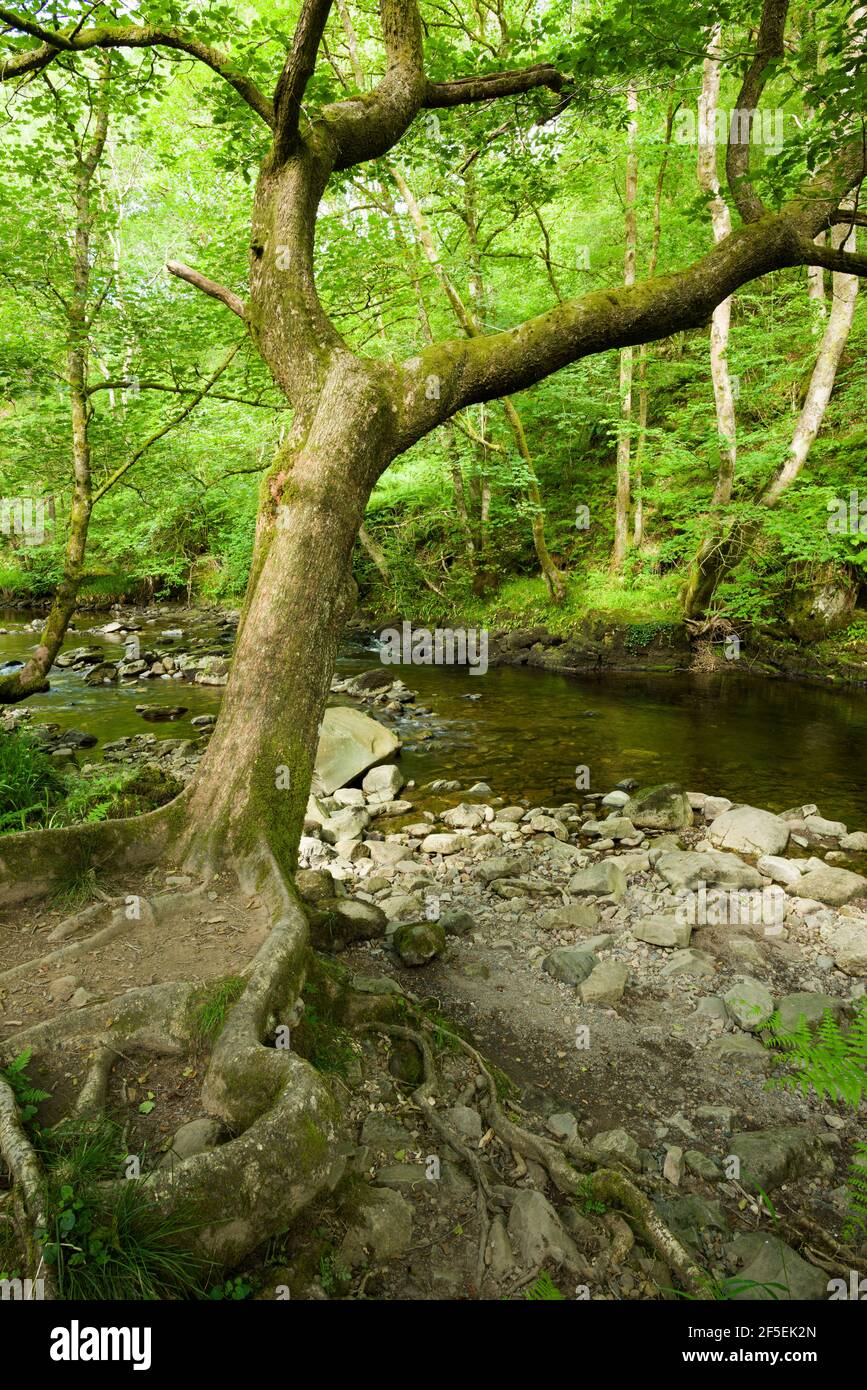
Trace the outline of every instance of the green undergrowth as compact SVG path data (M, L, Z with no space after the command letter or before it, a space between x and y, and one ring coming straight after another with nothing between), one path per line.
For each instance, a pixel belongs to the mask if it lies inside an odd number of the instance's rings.
M84 823L93 823L145 814L168 802L180 793L184 784L164 770L153 767L123 768L95 765L81 773L61 768L41 747L37 739L25 732L0 734L0 835L40 828L55 828Z
M239 976L232 976L202 989L196 1005L195 1022L196 1035L202 1043L212 1043L219 1034L234 1003L239 999L247 982Z

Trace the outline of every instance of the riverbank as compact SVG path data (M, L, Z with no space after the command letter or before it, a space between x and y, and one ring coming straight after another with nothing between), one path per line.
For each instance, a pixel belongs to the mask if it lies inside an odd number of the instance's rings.
M502 613L466 612L439 620L439 628L486 630L489 666L530 666L566 674L595 675L620 672L711 673L737 673L767 679L785 679L817 684L867 686L867 622L860 621L822 641L803 643L768 630L718 620L693 624L667 618L634 619L603 614L558 617L555 610L545 621L532 621L533 614L515 614L504 621ZM369 613L358 614L350 626L359 634L400 626L404 619L395 616L380 620Z

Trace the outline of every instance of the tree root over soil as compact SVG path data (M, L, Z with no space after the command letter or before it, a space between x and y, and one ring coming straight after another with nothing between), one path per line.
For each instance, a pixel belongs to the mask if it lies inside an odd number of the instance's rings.
M216 1147L136 1179L147 1184L149 1206L168 1217L182 1211L194 1252L220 1265L232 1266L263 1241L286 1228L315 1196L335 1183L341 1172L338 1107L325 1080L301 1057L277 1045L280 1021L293 1017L304 981L308 954L306 918L268 851L261 851L234 868L244 892L254 891L267 910L271 931L247 968L243 992L228 1014L213 1047L202 1089L202 1111L219 1120L230 1137ZM6 1066L26 1048L40 1069L41 1085L60 1081L58 1049L72 1045L89 1053L89 1069L73 1109L78 1117L104 1115L110 1072L118 1056L135 1052L194 1056L201 1045L198 1016L202 992L193 981L152 984L17 1031L0 1044L0 1066ZM141 864L159 858L172 835L174 818L162 809L151 816L100 826L9 837L0 843L0 902L13 903L44 892L64 869L97 846L101 859ZM0 1090L0 1149L12 1180L17 1210L26 1217L28 1249L36 1249L36 1231L44 1226L45 1177L37 1152L21 1125L11 1089L5 1082ZM109 903L110 922L94 933L7 972L11 978L101 946L137 922L126 922L122 908ZM191 895L164 895L145 906L172 917L172 929L181 931ZM99 920L99 911L88 910L63 923L51 936L63 941ZM127 1178L101 1185L107 1204Z
M484 1276L484 1253L490 1222L488 1207L492 1193L477 1153L435 1111L437 1079L431 1046L424 1034L435 1032L446 1037L474 1061L484 1078L487 1095L482 1109L493 1133L511 1150L542 1165L554 1185L563 1195L595 1200L622 1212L638 1237L675 1272L686 1292L697 1297L707 1296L708 1279L659 1216L651 1202L623 1172L599 1167L586 1175L573 1166L560 1146L507 1118L498 1099L495 1080L482 1055L463 1038L438 1024L422 1023L423 1032L389 1023L373 1022L365 1026L387 1034L413 1040L423 1057L424 1081L413 1094L413 1100L423 1109L425 1120L469 1168L477 1185L480 1225L480 1250L477 1268L477 1288L481 1289ZM585 1145L576 1140L570 1144L570 1156L585 1165L591 1161Z

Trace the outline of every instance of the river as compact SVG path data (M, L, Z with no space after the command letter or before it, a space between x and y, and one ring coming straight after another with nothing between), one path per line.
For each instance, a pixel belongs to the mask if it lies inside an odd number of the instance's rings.
M867 694L854 688L837 690L726 673L719 675L607 674L604 678L572 677L526 668L491 668L483 677L452 668L406 666L394 669L433 713L429 719L407 719L398 726L405 740L401 761L405 775L421 783L438 777L459 779L464 786L481 779L507 800L526 797L535 805L576 799L576 767L589 769L589 790L606 790L630 776L644 785L674 779L687 787L778 810L812 800L824 815L845 821L851 829L867 828ZM79 758L98 758L102 744L128 734L147 733L173 738L195 736L191 718L218 710L223 689L179 680L151 679L94 688L84 684L84 673L54 668L50 692L27 701L37 718L95 734L101 742ZM186 634L173 645L187 651L191 632L205 645L218 631L212 620L166 609L138 633L143 646L172 647L160 634L180 626ZM35 634L24 627L31 614L0 612L0 664L25 658ZM80 617L80 629L70 635L65 646L99 645L115 661L123 654L123 639L97 636L84 625L102 626L107 614ZM338 675L354 674L379 664L373 645L347 643L338 661ZM134 707L140 703L186 706L186 715L169 723L145 723Z

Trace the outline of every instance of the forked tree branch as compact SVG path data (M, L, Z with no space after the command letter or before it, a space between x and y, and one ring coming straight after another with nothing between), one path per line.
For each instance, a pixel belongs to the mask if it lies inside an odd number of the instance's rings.
M161 47L183 52L203 63L225 80L270 127L275 123L273 105L261 92L253 81L236 66L230 58L211 46L175 27L165 29L148 25L110 25L75 31L51 30L5 7L0 7L0 22L19 32L43 41L41 48L16 54L0 61L0 80L9 80L43 69L63 53L77 53L94 49Z
M192 268L175 261L167 261L166 268L170 274L189 283L206 294L221 302L245 322L247 318L247 307L238 295Z

